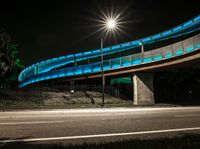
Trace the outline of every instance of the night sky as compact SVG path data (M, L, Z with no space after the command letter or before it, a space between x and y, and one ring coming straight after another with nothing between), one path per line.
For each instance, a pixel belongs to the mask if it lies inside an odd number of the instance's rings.
M79 51L84 51L92 49L98 49L100 46L100 37L99 39L100 32L94 33L98 28L96 19L101 15L100 9L109 13L112 7L117 12L122 12L125 29L123 28L124 33L118 33L116 40L110 36L105 40L105 46L109 46L115 44L133 40L160 32L180 24L189 19L194 17L200 13L200 0L166 0L168 1L160 0L119 0L121 1L113 0L64 0L66 1L58 0L53 2L32 0L22 1L6 0L6 3L0 3L0 28L4 28L7 33L11 36L13 42L18 44L20 58L25 66L46 59Z

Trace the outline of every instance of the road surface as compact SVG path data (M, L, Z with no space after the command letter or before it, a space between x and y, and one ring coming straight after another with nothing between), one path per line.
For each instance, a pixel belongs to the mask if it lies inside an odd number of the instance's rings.
M171 136L186 133L200 133L200 107L170 107L166 108L126 108L92 109L61 110L32 111L0 112L0 143L21 141L28 142L46 142L50 143L55 142L76 143L89 142L101 142L121 140L133 138L147 138Z

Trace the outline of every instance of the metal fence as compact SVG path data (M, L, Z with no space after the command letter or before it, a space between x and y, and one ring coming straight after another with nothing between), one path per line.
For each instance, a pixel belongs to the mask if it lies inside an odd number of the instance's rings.
M34 90L49 91L60 92L64 91L71 92L77 92L81 91L85 92L89 91L102 93L102 85L97 85L79 84L74 84L76 85L70 84L72 85L66 84L41 84L39 85L30 86L25 88L24 89L24 90ZM106 85L104 89L104 92L110 96L117 98L119 98L123 100L128 100L129 98L127 97L130 97L125 94L127 94L126 90L122 88L119 86L114 86ZM23 90L23 88L21 89L22 90Z
M0 111L3 110L3 111L7 109L19 109L23 108L27 109L42 108L52 108L50 107L57 108L66 108L72 106L82 107L83 106L100 106L102 103L102 86L92 85L78 85L70 86L72 85L52 84L42 84L21 88L12 87L6 88L1 88L0 91ZM126 95L126 89L124 93L118 88L110 86L105 86L105 99L104 101L106 105L119 104L130 104L133 102Z

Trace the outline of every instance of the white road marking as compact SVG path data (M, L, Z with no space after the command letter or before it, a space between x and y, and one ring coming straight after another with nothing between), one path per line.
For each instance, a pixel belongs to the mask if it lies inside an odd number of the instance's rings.
M0 125L21 125L34 124L44 124L57 123L61 123L65 121L34 121L32 122L10 122L4 123L0 123Z
M47 141L64 140L80 139L93 138L109 137L122 136L126 136L137 135L148 134L165 133L170 132L174 132L189 131L200 130L200 127L193 127L191 128L186 128L170 129L161 130L145 131L136 132L120 133L115 133L105 134L89 135L72 136L57 137L41 138L37 138L23 139L7 140L0 140L0 143L5 143L18 142L22 141L20 142L32 142L43 141Z

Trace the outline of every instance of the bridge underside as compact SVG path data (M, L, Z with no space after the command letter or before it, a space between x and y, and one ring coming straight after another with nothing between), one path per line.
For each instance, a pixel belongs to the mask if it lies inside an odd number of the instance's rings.
M184 23L169 30L141 39L134 41L94 50L66 55L59 57L36 63L24 69L20 74L18 78L19 82L20 82L19 87L24 87L31 84L46 83L68 83L76 81L76 82L82 82L89 85L91 80L100 84L104 84L104 78L107 79L115 77L119 78L123 76L128 76L132 78L132 92L135 105L149 105L154 104L153 79L153 74L154 72L180 68L189 66L190 68L195 63L199 64L200 60L200 33L199 35L200 15ZM102 70L104 71L104 75L102 75Z
M106 80L115 77L132 76L133 92L133 104L136 105L152 105L156 102L154 101L153 84L153 74L154 72L163 71L174 69L185 68L193 66L200 63L200 50L196 50L196 51L179 56L173 58L160 61L153 62L131 67L124 68L119 71L120 70L105 71L105 74ZM101 73L94 73L89 76L87 75L82 75L71 77L65 77L57 79L51 80L52 82L57 83L61 83L73 81L85 83L91 82L94 80L93 82L98 82L96 81L98 79L100 84L102 75ZM108 83L107 80L106 83Z

